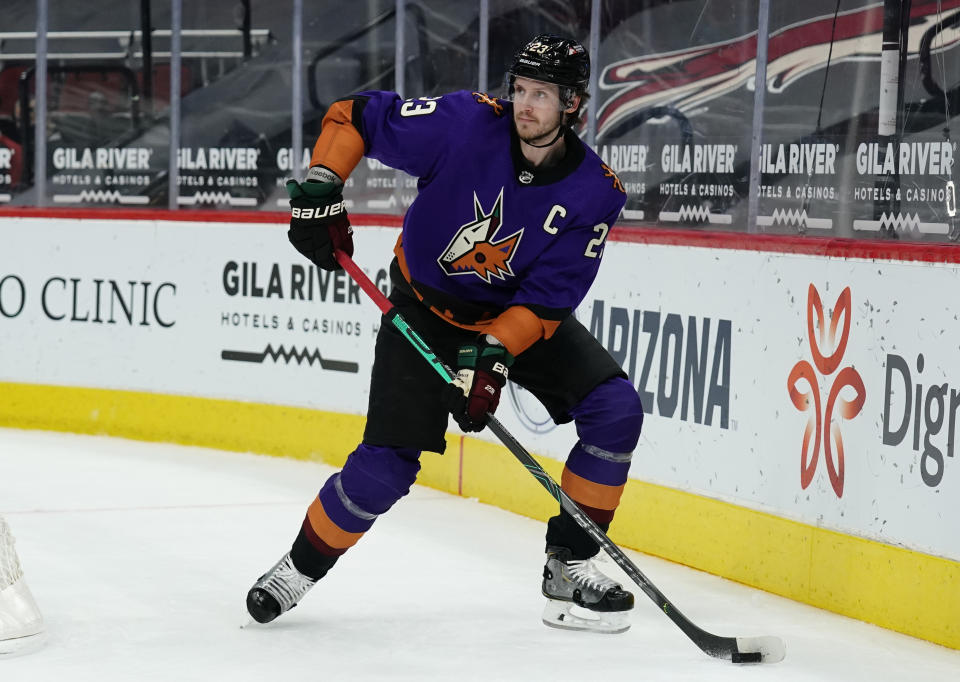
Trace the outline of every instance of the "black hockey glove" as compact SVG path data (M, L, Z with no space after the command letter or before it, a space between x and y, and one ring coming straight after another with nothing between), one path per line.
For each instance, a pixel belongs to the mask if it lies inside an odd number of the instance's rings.
M332 182L318 182L308 181L301 183L291 180L285 185L290 198L291 212L290 227L288 233L289 240L296 249L319 267L326 270L341 270L333 251L339 248L352 257L354 250L351 228L342 196L342 186Z
M444 388L443 402L463 431L480 431L485 427L488 416L495 411L499 403L500 393L508 378L508 369L515 359L502 345L488 343L485 334L479 337L475 343L464 345L458 350L457 373L453 381Z

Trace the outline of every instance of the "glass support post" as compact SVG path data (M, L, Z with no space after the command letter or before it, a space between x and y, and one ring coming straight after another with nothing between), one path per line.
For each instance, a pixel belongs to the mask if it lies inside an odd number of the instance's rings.
M765 101L769 30L769 0L760 0L758 17L757 36L756 69L754 85L754 95L748 200L748 209L747 232L752 233L758 232L757 218L759 206L760 162Z

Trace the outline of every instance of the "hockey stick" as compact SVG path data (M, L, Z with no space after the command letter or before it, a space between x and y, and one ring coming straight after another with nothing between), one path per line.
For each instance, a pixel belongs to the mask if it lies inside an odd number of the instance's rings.
M737 663L775 663L785 657L785 647L782 640L773 636L747 637L723 637L708 632L695 625L660 592L624 553L581 509L494 416L490 415L487 426L511 452L576 521L625 572L656 605L706 654ZM381 310L386 318L414 347L448 384L453 380L453 373L418 334L411 328L387 298L345 252L337 250L335 254L338 262Z

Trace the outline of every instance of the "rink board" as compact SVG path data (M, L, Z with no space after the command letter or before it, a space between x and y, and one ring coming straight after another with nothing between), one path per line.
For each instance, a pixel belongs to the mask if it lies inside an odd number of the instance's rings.
M600 277L576 314L623 364L649 412L613 536L624 544L787 596L959 649L960 535L951 531L960 515L960 476L953 451L960 376L956 342L960 328L946 293L957 290L960 267L933 257L893 260L869 254L835 256L717 241L662 239L650 231L639 244L618 233L607 245ZM361 435L378 313L345 277L307 269L287 243L280 224L96 219L78 221L58 218L0 218L0 424L101 433L342 462ZM554 504L501 446L451 432L445 457L425 456L421 482L544 519ZM523 391L512 390L497 415L557 475L574 436L571 427L554 428ZM357 261L379 285L384 283L396 229L373 226L357 229Z

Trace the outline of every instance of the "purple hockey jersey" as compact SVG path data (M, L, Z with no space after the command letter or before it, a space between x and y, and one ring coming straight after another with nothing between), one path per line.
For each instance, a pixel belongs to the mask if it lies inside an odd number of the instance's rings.
M542 169L531 166L523 157L512 120L512 103L463 90L442 97L405 100L391 92L365 92L354 96L353 118L366 146L364 154L418 178L418 195L404 216L400 257L407 277L424 300L440 310L468 309L475 320L456 320L471 323L515 305L527 307L543 320L562 321L581 302L596 276L606 238L627 200L619 179L590 148L568 130L565 157L554 167Z

